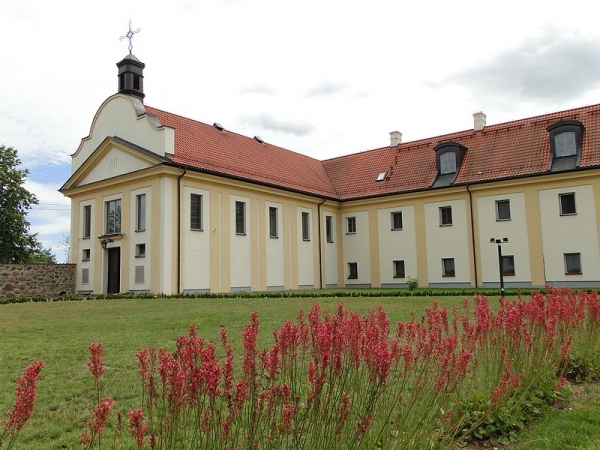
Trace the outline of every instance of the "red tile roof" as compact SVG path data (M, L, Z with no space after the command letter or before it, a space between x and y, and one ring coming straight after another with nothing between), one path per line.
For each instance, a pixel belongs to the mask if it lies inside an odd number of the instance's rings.
M221 131L213 126L147 106L144 106L148 112L157 116L161 124L175 128L175 153L170 159L174 162L210 172L254 182L330 198L337 198L338 196L320 161L292 151L237 134L228 130Z
M563 121L580 121L584 126L581 168L600 166L600 104L485 127L482 131L468 130L401 144L396 148L386 147L321 161L266 143L260 143L255 140L226 130L220 131L215 127L150 107L146 107L147 111L157 116L162 124L175 128L175 155L170 158L175 162L215 173L319 196L347 200L428 189L434 181L437 173L435 147L441 143L457 142L467 149L461 167L454 184L474 183L547 173L550 149L548 126ZM385 181L376 182L377 175L382 172L388 172Z

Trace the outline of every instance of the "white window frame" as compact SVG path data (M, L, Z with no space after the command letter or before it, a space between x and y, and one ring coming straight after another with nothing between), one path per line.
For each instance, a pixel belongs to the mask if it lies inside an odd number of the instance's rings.
M347 229L347 233L345 234L356 234L357 231L356 218L355 216L351 216L346 218Z

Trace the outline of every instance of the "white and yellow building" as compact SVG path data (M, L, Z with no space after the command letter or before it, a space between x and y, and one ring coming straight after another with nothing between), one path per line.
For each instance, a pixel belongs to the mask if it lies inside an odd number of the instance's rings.
M484 113L474 113L474 129L402 144L400 132L390 132L390 146L322 161L229 131L218 124L209 125L144 105L143 64L130 54L119 63L119 91L100 106L87 136L72 157L72 175L60 191L72 200L71 260L78 263L77 291L90 293L131 292L167 293L253 291L342 287L405 287L409 276L418 278L420 286L445 287L499 286L499 261L495 239L501 240L504 282L507 287L541 287L547 284L579 287L600 286L600 104L486 127Z

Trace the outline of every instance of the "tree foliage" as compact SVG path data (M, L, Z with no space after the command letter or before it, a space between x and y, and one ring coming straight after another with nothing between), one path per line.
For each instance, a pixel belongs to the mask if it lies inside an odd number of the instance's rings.
M0 263L51 263L56 261L49 248L44 250L36 235L30 233L30 225L26 217L29 210L38 203L37 197L23 186L28 174L28 170L19 168L21 162L16 149L0 144Z

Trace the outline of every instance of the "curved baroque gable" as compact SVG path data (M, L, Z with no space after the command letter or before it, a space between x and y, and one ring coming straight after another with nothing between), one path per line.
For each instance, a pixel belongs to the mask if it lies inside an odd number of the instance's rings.
M108 98L99 108L93 120L90 130L89 136L83 139L78 149L72 156L72 175L85 162L107 137L119 137L153 152L162 157L166 154L174 154L174 129L160 124L156 117L146 112L144 106L138 99L122 94L117 94Z

